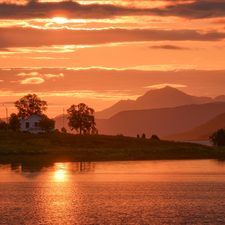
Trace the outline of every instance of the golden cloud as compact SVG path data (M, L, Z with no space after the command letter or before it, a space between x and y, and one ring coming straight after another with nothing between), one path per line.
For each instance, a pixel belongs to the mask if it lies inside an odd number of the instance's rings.
M28 74L26 73L20 73L16 76L37 76L38 74L38 72L33 72L29 73Z
M44 79L37 77L31 77L33 78L28 78L24 80L21 81L21 84L40 84L44 82Z
M55 77L59 78L60 77L64 77L64 74L62 73L58 74L60 75L56 74L45 74L44 76L48 78L52 78Z
M183 87L188 87L185 85L179 84L175 84L163 83L165 84L161 84L153 85L145 87L145 88L156 89L164 88L164 87L168 86L176 88Z

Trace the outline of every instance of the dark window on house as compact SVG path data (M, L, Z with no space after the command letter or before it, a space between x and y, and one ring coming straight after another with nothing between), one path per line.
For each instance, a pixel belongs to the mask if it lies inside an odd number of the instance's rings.
M29 128L29 122L26 122L26 128Z
M39 127L39 122L36 122L34 123L35 127Z

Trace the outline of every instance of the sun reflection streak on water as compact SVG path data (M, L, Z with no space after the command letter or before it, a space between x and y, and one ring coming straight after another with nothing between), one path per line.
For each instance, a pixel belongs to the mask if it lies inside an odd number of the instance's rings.
M54 181L55 182L65 182L67 179L68 178L67 167L66 163L55 163Z

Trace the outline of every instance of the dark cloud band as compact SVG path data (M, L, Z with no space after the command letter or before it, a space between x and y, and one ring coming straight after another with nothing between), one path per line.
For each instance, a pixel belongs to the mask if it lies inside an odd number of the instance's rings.
M138 42L159 41L219 41L225 38L225 33L213 31L206 33L202 33L197 30L165 30L143 29L132 29L134 30L120 29L96 30L77 30L61 29L57 30L53 29L46 30L31 28L0 28L0 38L1 36L0 47L3 49L13 47L36 47L58 45L98 45L112 43Z
M1 3L0 6L0 19L36 19L40 18L45 19L60 16L77 19L78 18L86 19L89 18L95 19L106 18L111 18L119 16L138 16L142 15L169 16L175 16L179 17L193 19L208 18L225 17L225 1L197 1L191 3L184 1L182 3L175 1L169 1L169 6L167 3L165 7L147 8L141 8L126 6L107 4L92 4L82 5L78 3L70 1L56 2L43 2L31 1L25 5L21 5Z

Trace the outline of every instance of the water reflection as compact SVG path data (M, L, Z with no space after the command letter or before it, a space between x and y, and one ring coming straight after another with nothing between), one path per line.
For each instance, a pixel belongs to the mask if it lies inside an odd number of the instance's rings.
M0 165L0 194L1 198L0 211L1 224L204 224L225 224L224 203L225 163L212 160L173 160L169 161L135 161L113 162L66 162L48 163L44 162L12 164Z
M52 163L38 162L38 161L34 163L25 162L21 163L1 164L0 165L0 170L8 170L19 173L25 173L30 172L28 173L42 172L49 171L49 169L52 170L54 170L56 174L63 174L68 170L71 172L87 172L94 171L95 169L95 162L78 162L68 163L63 162L57 163Z

